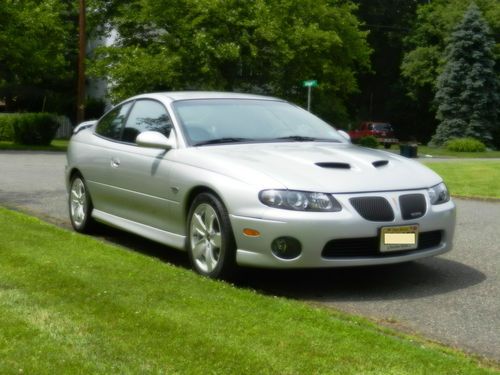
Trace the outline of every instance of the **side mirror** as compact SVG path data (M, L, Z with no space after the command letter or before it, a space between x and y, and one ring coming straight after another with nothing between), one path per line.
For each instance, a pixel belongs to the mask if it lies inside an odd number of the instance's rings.
M171 134L169 138L165 137L164 135L158 132L154 131L146 131L139 134L136 138L136 144L143 147L158 148L167 150L169 149L176 148L177 146L174 130L172 128Z
M349 134L343 130L337 130L338 133L350 143L351 143L351 138Z

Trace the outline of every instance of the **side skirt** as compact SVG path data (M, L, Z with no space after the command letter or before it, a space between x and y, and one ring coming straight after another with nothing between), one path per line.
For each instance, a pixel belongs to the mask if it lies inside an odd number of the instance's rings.
M126 219L95 209L92 211L92 217L98 221L112 226L138 235L162 244L176 248L176 249L185 250L185 246L186 236L176 234L165 231L149 226Z

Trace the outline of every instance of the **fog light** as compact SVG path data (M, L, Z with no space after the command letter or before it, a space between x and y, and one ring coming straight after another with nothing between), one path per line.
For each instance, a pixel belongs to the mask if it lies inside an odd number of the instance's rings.
M273 241L271 245L271 249L274 255L279 258L286 259L293 259L298 257L301 253L301 246L300 242L296 239L291 237L279 237Z

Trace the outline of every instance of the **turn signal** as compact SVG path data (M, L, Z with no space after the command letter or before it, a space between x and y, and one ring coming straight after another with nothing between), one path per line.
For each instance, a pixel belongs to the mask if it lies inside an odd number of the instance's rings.
M253 237L258 237L260 236L260 232L254 229L246 228L244 230L243 228L243 232L246 236Z

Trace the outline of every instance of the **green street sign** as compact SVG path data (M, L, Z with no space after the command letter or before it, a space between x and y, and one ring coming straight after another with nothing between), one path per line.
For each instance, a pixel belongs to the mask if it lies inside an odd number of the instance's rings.
M318 85L318 84L317 80L305 80L307 81L303 81L303 87L317 87Z

